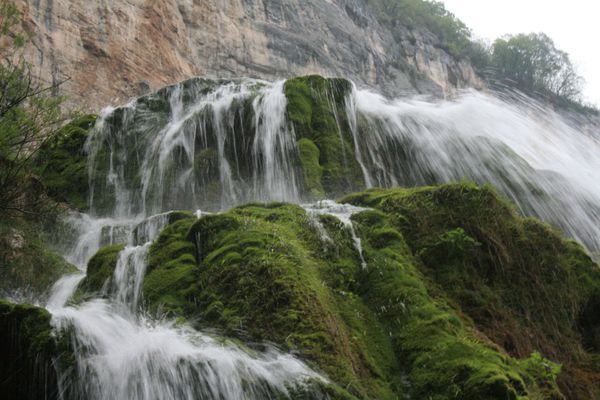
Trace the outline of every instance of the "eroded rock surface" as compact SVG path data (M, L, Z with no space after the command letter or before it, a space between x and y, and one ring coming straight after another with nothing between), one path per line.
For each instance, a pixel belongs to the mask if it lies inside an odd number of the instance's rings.
M481 85L469 63L458 62L438 47L436 37L425 31L406 30L403 40L394 39L389 31L380 25L366 7L364 0L108 0L97 1L76 0L16 0L23 12L25 28L35 34L27 55L38 73L49 82L70 78L61 90L69 96L70 105L96 109L105 105L123 103L133 96L197 75L226 78L243 76L271 79L311 73L345 76L364 86L371 86L390 95L418 92L439 95L448 94L456 87Z

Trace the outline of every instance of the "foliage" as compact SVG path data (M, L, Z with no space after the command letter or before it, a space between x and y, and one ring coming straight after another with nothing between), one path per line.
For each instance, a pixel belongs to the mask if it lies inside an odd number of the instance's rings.
M568 54L556 48L554 42L546 35L542 33L537 34L531 33L504 37L496 40L493 46L492 63L499 77L513 80L522 88L526 90L538 90L551 93L559 97L574 100L580 100L582 85L582 78L577 74Z
M524 361L528 368L537 370L540 375L546 379L556 380L561 371L561 365L544 358L539 352L533 352L529 358Z
M33 75L30 64L26 62L21 51L27 39L27 34L22 32L19 26L19 14L15 6L10 2L3 2L0 6L0 213L5 214L23 213L38 214L45 211L43 197L26 196L31 186L31 162L39 145L53 136L61 120L60 105L64 99L53 95L55 91L62 82L56 82L50 85L45 85Z
M84 153L84 146L89 132L93 127L97 117L91 114L75 118L59 130L41 145L34 159L34 170L40 177L49 195L56 200L68 203L71 207L81 210L87 209L88 193L88 180L87 157Z
M394 33L398 26L417 27L424 27L436 35L440 40L440 46L456 57L462 57L467 56L471 51L471 33L468 27L460 20L445 8L442 2L431 0L369 0L369 2L376 11L380 21L389 27Z
M1 219L0 226L0 293L13 292L18 289L22 295L31 296L37 299L41 297L53 283L66 274L77 272L76 268L68 263L59 255L50 250L40 236L38 226L25 219Z
M473 38L470 29L459 19L445 8L444 3L433 0L368 0L380 23L388 27L398 40L402 40L406 28L425 28L434 34L439 40L439 46L457 59L468 59L477 71L490 80L502 79L507 83L530 93L536 92L544 95L558 106L579 112L598 114L598 110L591 106L583 104L581 99L583 80L578 74L567 53L556 48L552 40L546 35L542 33L521 34L497 39L491 46Z

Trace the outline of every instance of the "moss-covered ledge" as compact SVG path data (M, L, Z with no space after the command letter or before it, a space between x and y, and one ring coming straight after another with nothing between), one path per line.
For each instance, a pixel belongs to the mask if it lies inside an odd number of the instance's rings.
M553 229L534 219L520 217L513 206L490 187L482 187L467 183L456 183L441 186L411 189L376 189L348 196L341 200L356 205L375 208L383 212L389 225L403 235L411 251L418 259L415 265L423 276L428 289L434 296L444 298L468 325L480 332L503 351L520 360L537 352L563 365L557 381L566 398L595 398L600 396L600 377L598 368L593 366L599 350L594 345L599 319L592 317L589 310L597 303L600 285L600 269L578 244L565 239ZM372 224L359 223L358 232L370 232Z

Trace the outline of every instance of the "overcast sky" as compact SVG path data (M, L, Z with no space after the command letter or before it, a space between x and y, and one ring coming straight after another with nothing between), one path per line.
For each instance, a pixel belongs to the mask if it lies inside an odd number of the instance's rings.
M447 8L470 27L476 37L492 40L505 34L544 32L552 38L558 48L569 53L579 73L586 80L584 93L587 100L600 106L600 0L443 0Z

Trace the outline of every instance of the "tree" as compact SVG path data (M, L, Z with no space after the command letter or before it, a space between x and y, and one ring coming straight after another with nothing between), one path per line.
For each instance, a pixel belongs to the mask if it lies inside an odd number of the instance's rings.
M533 33L505 37L495 41L492 50L492 64L499 77L512 80L525 90L548 92L560 97L575 101L578 101L581 94L583 80L576 72L567 53L557 49L553 41L546 35L542 33L537 34Z
M55 136L63 120L60 108L63 98L51 95L63 81L46 86L32 72L31 65L24 59L23 50L29 36L20 28L20 14L15 5L7 1L2 1L0 5L0 214L4 215L14 213L39 213L42 209L38 203L39 197L28 196L28 189L30 189L32 160L40 146L46 141Z
M440 46L456 57L461 57L468 56L467 52L470 51L470 40L471 32L467 26L446 9L442 2L433 0L368 0L368 2L375 11L380 21L389 27L394 34L398 26L419 27L423 27L435 34L440 40Z

